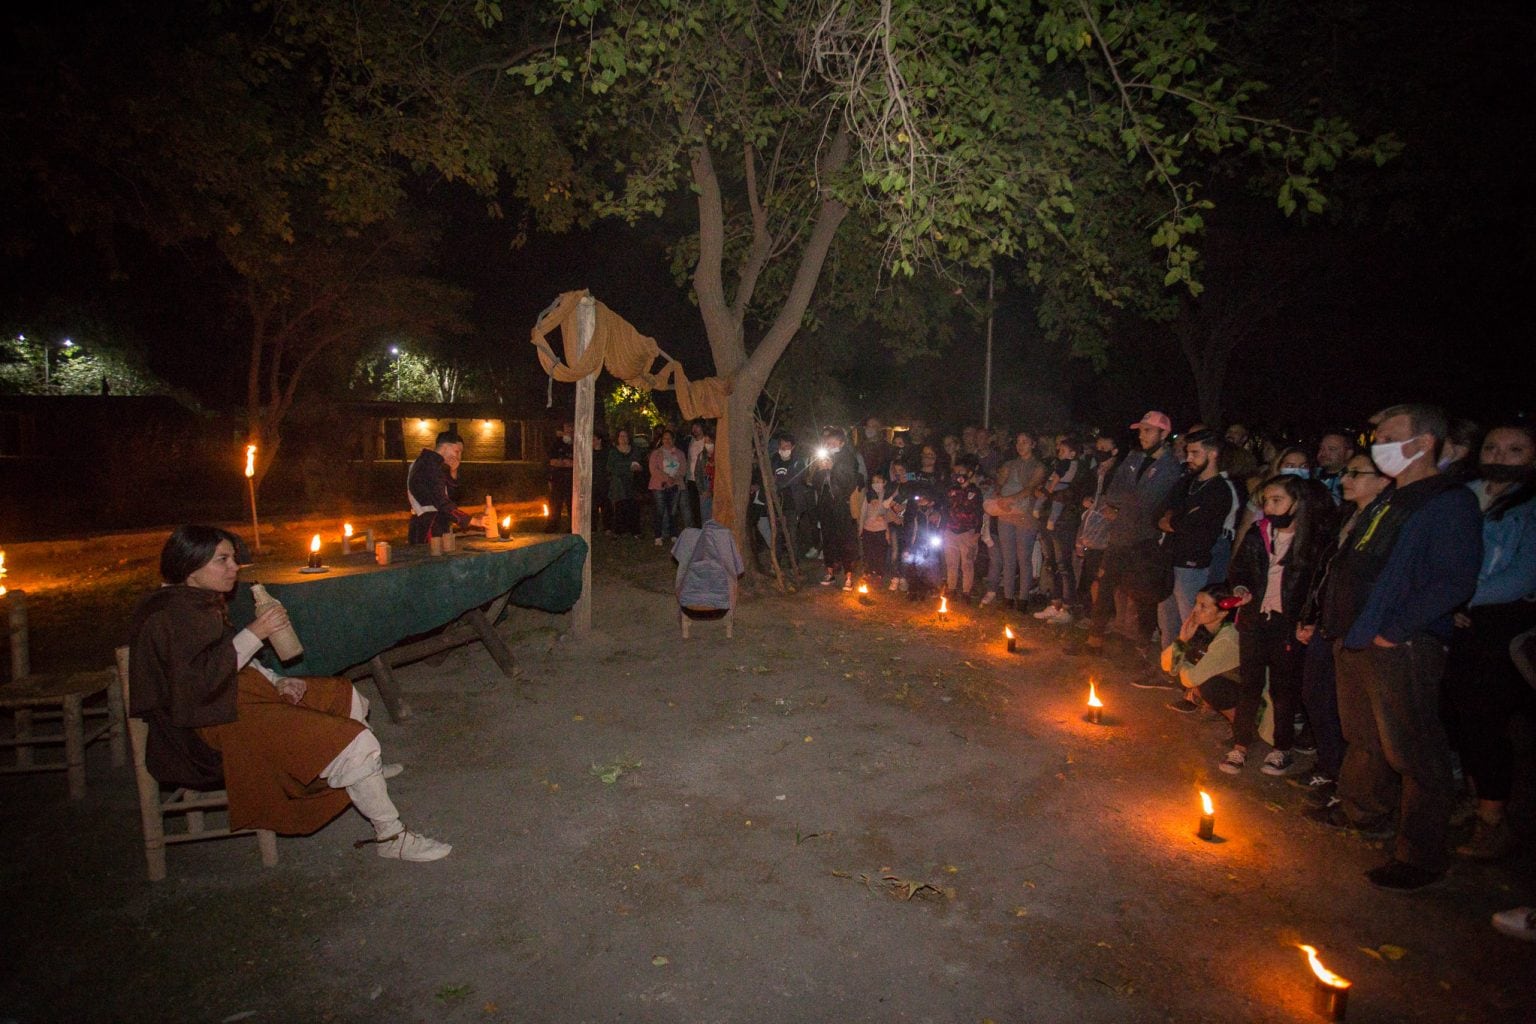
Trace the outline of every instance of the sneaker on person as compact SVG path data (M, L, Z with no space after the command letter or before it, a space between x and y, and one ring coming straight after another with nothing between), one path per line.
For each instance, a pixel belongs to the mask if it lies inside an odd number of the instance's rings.
M889 592L897 592L900 586L904 581L897 577L893 577L889 582L888 589Z
M828 570L820 581L820 586L831 586L835 581L835 574Z
M850 591L853 590L853 580L852 573L850 572L845 574L842 589L846 591Z
M1294 776L1287 779L1288 784L1311 793L1330 788L1336 785L1334 779L1323 772L1315 770L1306 774Z
M1200 706L1197 702L1191 701L1184 697L1181 697L1175 700L1167 702L1167 707L1182 714L1193 714L1198 711Z
M1273 750L1265 757L1260 769L1262 773L1272 776L1284 776L1290 771L1294 764L1294 758L1290 751Z
M1181 684L1159 669L1145 674L1131 680L1130 685L1136 688L1145 689L1169 689L1176 690L1181 688Z
M1358 823L1352 820L1344 809L1341 798L1335 797L1326 805L1309 809L1303 812L1303 817L1322 825L1339 830L1355 832L1364 839L1379 840L1391 838L1396 831L1388 821L1373 823Z
M997 592L993 590L988 590L984 595L979 603L982 606L986 606L991 604L997 600Z
M1445 873L1432 871L1394 858L1385 865L1365 872L1365 876L1372 886L1380 890L1396 892L1411 892L1418 891L1444 880Z
M1342 798L1337 795L1337 783L1332 780L1327 780L1326 782L1308 790L1304 797L1304 801L1311 806L1328 806L1340 802Z
M1522 906L1495 913L1492 917L1492 926L1501 933L1528 942L1536 942L1536 908Z
M426 862L438 860L448 856L452 849L451 845L430 838L402 827L401 831L391 838L378 843L377 850L379 856L388 859L396 859L412 862Z
M1059 626L1066 626L1071 624L1074 620L1072 614L1064 607L1054 608L1052 613L1045 621L1048 625Z
M1234 746L1217 766L1222 772L1235 775L1241 772L1246 763L1246 753L1243 748Z
M1491 824L1481 817L1477 817L1472 837L1464 844L1458 847L1456 852L1461 856L1476 860L1487 861L1494 861L1502 859L1510 853L1514 846L1514 838L1505 819L1501 819L1498 823Z
M909 584L907 579L903 577L899 580L900 586L900 592L905 593L909 592Z
M805 559L812 560L817 559L821 557L821 551L817 548L813 547L806 552L802 557Z
M1048 605L1039 611L1032 613L1032 617L1038 620L1047 621L1055 615L1058 609L1053 605Z

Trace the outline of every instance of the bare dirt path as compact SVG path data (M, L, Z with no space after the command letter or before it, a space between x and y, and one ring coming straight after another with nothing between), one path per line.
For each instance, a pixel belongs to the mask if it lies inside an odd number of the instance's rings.
M430 865L400 865L351 848L367 827L351 811L313 837L280 841L281 864L263 871L249 839L172 850L167 882L145 882L131 779L93 750L88 798L71 805L60 777L0 778L8 850L0 868L9 941L0 982L0 1021L925 1021L940 1022L1311 1021L1309 984L1298 941L1316 944L1331 967L1352 980L1351 1021L1494 1021L1532 1020L1532 948L1493 933L1489 913L1535 897L1531 856L1497 867L1461 865L1441 888L1405 899L1372 891L1360 875L1384 857L1380 846L1324 831L1298 817L1299 791L1252 771L1233 780L1214 771L1223 728L1163 710L1164 693L1130 689L1114 666L1055 654L1054 631L1027 627L1021 656L1003 653L1000 615L960 611L948 626L894 595L821 590L755 599L740 609L734 641L706 622L686 644L677 637L668 560L651 545L597 538L596 634L581 642L558 638L559 619L522 612L507 624L523 674L508 684L478 647L400 673L418 716L403 725L375 722L387 756L409 766L390 787L410 824L456 844L452 857ZM1219 845L1195 839L1197 785L1216 795ZM1088 671L1101 681L1108 712L1102 728L1082 720Z

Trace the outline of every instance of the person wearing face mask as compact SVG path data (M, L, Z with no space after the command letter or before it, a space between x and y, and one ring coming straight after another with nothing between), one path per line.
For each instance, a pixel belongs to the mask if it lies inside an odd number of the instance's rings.
M1355 453L1354 441L1344 431L1327 431L1320 437L1315 458L1317 470L1313 477L1327 487L1335 505L1342 503L1342 475L1348 461Z
M805 550L800 544L802 518L810 504L811 495L807 482L808 466L806 460L797 454L793 435L780 435L768 461L782 516L779 526L781 534L778 540L780 556L784 558L792 545L797 556ZM766 515L758 524L767 542L769 525Z
M1509 726L1515 714L1536 704L1536 694L1517 670L1509 649L1515 637L1536 626L1536 477L1536 431L1529 423L1510 423L1489 429L1478 454L1478 480L1469 486L1483 511L1483 555L1476 591L1464 610L1457 612L1445 682L1453 729L1465 773L1478 799L1473 836L1456 852L1472 859L1497 860L1509 853L1515 842L1504 815L1512 791L1515 761Z
M1331 532L1316 565L1297 631L1297 639L1306 646L1303 667L1303 701L1318 753L1311 774L1291 782L1308 791L1309 799L1318 807L1338 801L1335 793L1346 746L1339 722L1333 645L1350 623L1325 621L1324 596L1333 559L1348 545L1351 533L1362 516L1369 519L1380 496L1391 486L1392 480L1380 471L1365 453L1350 456L1340 474L1343 518Z
M946 494L944 517L943 548L947 595L960 602L968 601L974 585L975 565L983 516L982 495L974 480L976 465L975 455L963 454L957 462L952 475L952 482Z
M558 434L548 444L548 501L549 515L544 532L553 533L558 531L562 515L570 516L572 509L573 473L574 462L573 441L574 430L571 422L564 422Z
M1309 493L1302 480L1292 475L1276 475L1260 489L1264 514L1234 553L1227 578L1240 602L1237 624L1240 643L1240 692L1233 722L1234 746L1217 767L1229 774L1238 774L1246 763L1247 751L1257 736L1258 717L1267 680L1272 712L1273 746L1260 768L1263 773L1276 776L1288 774L1294 763L1295 718L1301 707L1303 646L1295 635L1316 554L1316 532Z
M850 498L861 484L855 455L842 428L830 427L822 433L822 446L826 453L813 461L810 481L822 534L822 546L825 574L820 585L831 587L841 575L845 589L852 589L852 575L858 560L856 524L852 517Z
M1448 865L1447 828L1454 799L1448 743L1439 714L1440 688L1455 611L1474 595L1482 556L1482 515L1472 491L1438 474L1436 460L1448 428L1444 412L1432 406L1405 403L1378 412L1371 460L1396 483L1358 523L1329 569L1324 615L1349 624L1335 646L1338 703L1346 750L1337 790L1339 805L1307 814L1323 824L1381 834L1389 831L1394 810L1399 816L1392 860L1366 873L1370 884L1385 891L1411 892L1441 880Z

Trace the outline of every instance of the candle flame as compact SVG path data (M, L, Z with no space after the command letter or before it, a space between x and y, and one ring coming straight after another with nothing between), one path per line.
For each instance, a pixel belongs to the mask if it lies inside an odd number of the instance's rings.
M1005 639L1014 639L1015 635L1010 626L1005 625Z
M1352 983L1329 970L1320 962L1316 948L1306 944L1298 944L1298 948L1302 949L1307 955L1312 970L1320 983L1336 989L1348 989Z
M549 506L547 502L542 504L542 515L547 519L549 515Z
M1202 804L1202 813L1206 816L1212 816L1214 812L1212 801L1210 795L1202 789L1199 793Z
M938 614L943 615L947 614L949 610L947 604L947 597L941 595L941 603L939 607Z
M248 478L254 476L254 465L257 446L252 444L246 446L246 462L244 474Z
M312 552L319 552L321 547L321 540L319 534L315 534L312 538L309 549Z
M0 596L4 596L8 591L3 582L3 578L7 575L7 570L5 564L5 553L3 549L0 549Z
M1090 694L1087 702L1089 707L1100 708L1104 706L1102 701L1097 696L1094 682L1090 679Z
M512 517L508 515L502 518L501 525L502 529L509 532L512 521Z
M869 589L868 584L864 582L860 582L856 591L860 594L869 594Z
M346 538L351 538L354 534L353 526L349 523L344 523L343 533Z

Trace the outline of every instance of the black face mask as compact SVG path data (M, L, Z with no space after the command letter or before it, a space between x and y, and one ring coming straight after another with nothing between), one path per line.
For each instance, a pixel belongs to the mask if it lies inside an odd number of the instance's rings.
M1295 512L1276 515L1268 515L1267 518L1273 527L1280 529L1287 528L1291 526L1295 518Z
M1490 463L1479 463L1479 474L1482 479L1492 482L1509 483L1519 483L1531 478L1533 471L1533 466Z

